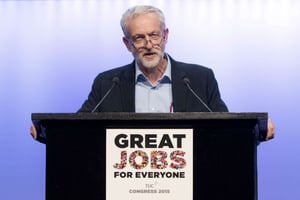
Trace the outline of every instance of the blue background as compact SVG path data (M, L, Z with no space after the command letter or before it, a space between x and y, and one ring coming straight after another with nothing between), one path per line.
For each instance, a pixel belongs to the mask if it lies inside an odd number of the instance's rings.
M153 4L164 11L170 32L166 51L177 60L205 65L213 69L217 78L223 98L232 112L268 112L270 117L276 123L277 133L275 140L261 144L258 148L259 192L259 200L300 200L300 172L300 136L298 132L300 96L299 92L300 14L300 0L206 0L132 1L110 0L96 1L88 0L48 1L0 1L0 131L0 199L7 200L29 199L34 200L44 199L45 187L45 146L33 140L29 134L31 113L56 112L75 112L86 98L94 78L99 72L132 62L132 57L121 41L122 34L119 23L122 14L128 7L137 4Z

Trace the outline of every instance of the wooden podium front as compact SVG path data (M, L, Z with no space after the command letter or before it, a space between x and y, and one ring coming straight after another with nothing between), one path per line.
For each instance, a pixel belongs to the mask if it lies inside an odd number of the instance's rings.
M257 145L259 140L265 137L267 124L267 113L171 113L161 114L149 113L145 114L137 113L79 113L73 114L57 113L34 113L31 120L38 120L45 129L46 133L46 200L72 200L76 199L93 200L116 200L106 198L106 170L106 133L107 129L192 129L193 139L193 165L192 194L193 200L257 200ZM186 188L177 188L184 194Z

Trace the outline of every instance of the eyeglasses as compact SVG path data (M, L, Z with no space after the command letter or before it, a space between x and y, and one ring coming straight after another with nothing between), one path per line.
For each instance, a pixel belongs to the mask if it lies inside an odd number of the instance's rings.
M147 35L139 34L138 34L134 36L130 39L133 46L137 49L145 47L150 41L153 46L155 46L160 45L162 41L163 36L159 33L154 33L156 32Z

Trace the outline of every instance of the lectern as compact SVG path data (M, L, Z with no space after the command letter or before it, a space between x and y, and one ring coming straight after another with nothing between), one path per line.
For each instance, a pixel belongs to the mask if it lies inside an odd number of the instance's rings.
M171 198L176 200L177 192L187 197L182 199L203 200L257 200L257 143L265 137L267 128L267 113L149 113L145 114L139 113L78 113L72 114L56 113L34 113L31 120L38 120L45 131L46 137L46 200L72 200L76 199L93 200L116 200L109 195L119 195L119 199L127 199L126 195L122 195L122 188L130 187L124 191L129 195L128 199L160 199L167 200L172 194L176 196ZM107 165L108 160L112 158L108 152L119 153L109 149L113 145L117 145L120 149L121 154L120 159L125 161L118 165ZM191 145L184 143L187 138L184 134L174 134L173 138L164 133L158 136L155 130L172 130L166 133L174 133L178 130L191 130ZM184 146L191 149L192 157L190 161L185 160L184 150L175 150ZM191 176L189 179L191 188L180 186L182 179ZM145 177L145 184L129 187L136 180L141 181ZM117 136L110 140L110 130L118 130ZM130 145L138 150L131 154L125 150ZM123 176L116 170L124 170L125 166L131 169ZM115 187L108 185L108 179L113 179L119 186ZM168 178L168 185L159 185L162 178ZM184 173L179 171L186 167L192 167ZM165 148L172 149L172 154L167 154ZM138 134L147 131L145 138ZM110 175L111 168L115 170L114 175ZM127 137L128 130L134 134ZM151 147L151 153L146 148ZM157 155L161 156L160 163Z

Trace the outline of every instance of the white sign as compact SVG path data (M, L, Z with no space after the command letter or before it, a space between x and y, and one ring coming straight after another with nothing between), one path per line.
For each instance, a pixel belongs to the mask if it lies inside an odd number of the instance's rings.
M118 199L127 200L183 200L193 200L193 129L106 129L106 200L114 200Z

